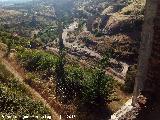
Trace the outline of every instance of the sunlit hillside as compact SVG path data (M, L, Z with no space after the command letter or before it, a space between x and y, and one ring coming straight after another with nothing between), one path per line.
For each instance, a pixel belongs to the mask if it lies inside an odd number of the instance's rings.
M111 115L122 107L128 100L131 101L137 69L139 50L141 39L142 25L144 21L144 15L145 1L143 0L138 1L118 0L24 0L6 0L0 2L0 57L1 61L0 70L0 100L2 107L0 107L0 116L9 114L19 116L21 117L25 115L41 115L46 114L51 116L57 120L61 119L66 120L70 118L77 120L104 120L109 119ZM37 102L37 97L41 101Z

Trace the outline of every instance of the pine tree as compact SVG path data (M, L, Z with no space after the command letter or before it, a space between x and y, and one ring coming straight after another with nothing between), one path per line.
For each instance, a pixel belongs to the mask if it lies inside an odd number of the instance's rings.
M7 51L5 56L8 57L10 55L11 49L13 45L13 40L8 40L7 45Z
M66 99L66 85L65 76L66 78L65 73L64 67L65 65L65 56L64 45L62 36L63 32L63 26L61 13L58 7L56 5L55 8L56 14L55 12L57 19L58 29L59 45L59 57L56 67L56 81L57 79L56 86L56 95L59 96L61 101L67 100Z

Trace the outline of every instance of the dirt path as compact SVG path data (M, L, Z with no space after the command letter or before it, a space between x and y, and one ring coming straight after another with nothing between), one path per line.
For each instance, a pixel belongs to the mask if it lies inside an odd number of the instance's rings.
M116 112L112 115L111 114L111 119L109 120L119 120L125 115L127 115L125 114L133 110L134 107L132 105L132 98L130 99L126 102L124 106L123 106Z
M51 113L52 120L60 120L59 116L51 107L46 101L45 99L41 97L41 96L38 92L33 89L28 85L26 83L25 84L23 80L24 80L22 76L13 68L9 62L2 57L3 55L1 51L0 53L0 59L2 63L6 68L6 69L12 73L15 77L16 78L20 81L19 82L25 86L27 90L33 97L34 98L37 100L41 101L46 108L48 108Z

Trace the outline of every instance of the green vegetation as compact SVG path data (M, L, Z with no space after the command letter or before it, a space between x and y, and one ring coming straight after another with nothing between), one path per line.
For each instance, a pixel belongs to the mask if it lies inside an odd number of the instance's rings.
M105 106L105 102L106 103L113 100L112 97L113 94L115 90L115 81L112 77L105 75L104 66L104 65L108 64L108 59L106 58L110 57L106 55L106 57L104 57L100 63L101 65L95 69L83 68L77 65L67 65L65 68L65 81L66 83L64 87L66 90L66 98L69 100L78 99L75 101L79 101L79 104L82 105L93 106L97 107L98 106Z
M67 96L70 101L70 99L72 100L77 97L81 95L82 86L82 82L84 78L84 73L83 69L78 66L68 65L65 70L66 74L66 80L65 78L67 85L67 92L68 90Z
M48 111L40 102L33 100L27 92L24 86L21 84L16 80L15 80L13 75L9 72L6 69L1 63L0 66L0 119L3 119L2 116L13 116L13 117L17 116L19 120L23 118L23 116L39 116L39 118L38 119L34 117L30 118L27 119L29 120L29 119L40 120L40 117L42 117L45 115L49 115L49 113ZM14 120L14 118L11 119Z
M10 44L12 48L19 46L21 46L29 48L37 48L41 46L43 44L41 42L35 39L30 39L23 37L18 36L10 33L0 31L0 42L1 42L8 45L9 44Z
M90 119L96 119L93 111L99 112L104 111L109 113L109 104L116 101L121 106L127 98L126 95L122 94L120 89L122 85L117 86L116 81L110 76L106 74L106 68L111 66L108 58L116 58L118 63L121 59L125 61L130 60L129 58L136 57L139 40L138 35L135 31L139 32L141 29L141 24L143 20L144 6L144 0L140 0L140 2L127 0L115 1L97 0L85 1L61 0L61 2L58 0L51 1L45 0L47 1L40 1L32 3L13 5L9 14L0 18L2 25L0 25L0 43L5 44L2 52L6 52L7 60L13 60L13 64L21 71L24 76L25 80L24 82L40 93L40 94L60 115L63 111L67 115L70 111L70 105L74 109L72 113L77 112L85 116L83 119L87 117L86 113L92 114ZM23 114L30 115L39 115L48 114L48 111L38 102L32 100L27 93L24 86L19 84L10 73L5 70L4 66L0 65L0 86L0 105L1 103L0 112L5 115L10 114L16 115L21 117ZM136 67L130 67L127 73L124 89L127 92L132 92L133 88L136 71ZM63 29L70 29L69 24L75 21L78 22L78 27L77 24L75 30L66 30L67 36L62 36ZM99 62L94 56L94 52L101 53L105 53L105 55ZM53 49L47 49L54 46L53 52L59 48L59 55L55 55L45 51L50 51ZM91 33L84 30L89 27L87 22L92 22L93 31ZM62 37L66 37L66 42L72 43L71 47L65 48ZM101 13L105 8L108 15L102 17ZM10 14L16 11L21 13L10 17ZM114 49L114 57L112 55L113 51L109 51L105 52L106 49ZM112 5L112 3L117 4L124 3L128 3L128 5ZM121 68L123 69L120 64L115 70L116 72ZM104 32L102 29L100 24L104 23ZM113 68L117 63L113 61ZM132 41L132 37L138 39ZM2 12L3 14L8 13L7 12ZM120 34L124 32L124 36ZM77 49L81 47L85 49ZM93 54L89 51L93 50ZM122 96L121 99L117 97ZM112 104L117 107L115 103ZM66 47L71 45L67 44ZM57 45L59 41L59 46Z
M112 102L111 96L113 95L114 91L115 82L113 78L109 76L106 76L104 71L101 71L101 69L91 70L93 69L84 69L79 66L67 65L65 68L65 81L66 85L62 87L66 89L66 101L71 101L77 99L75 100L80 102L76 103L77 104L78 104L90 106L98 106L103 105L111 100Z
M18 59L21 63L23 67L27 70L32 72L33 71L48 71L49 69L53 69L54 71L58 58L59 57L50 54L43 51L35 50L22 50L18 52L17 57Z
M13 41L11 39L9 42L8 40L7 47L7 51L6 56L8 57L11 51L12 45L13 45Z
M127 72L126 78L125 81L124 90L129 93L132 93L134 88L136 74L137 72L137 65L132 65L134 66L130 66Z
M56 27L49 27L51 28L47 28L42 31L40 31L36 37L40 38L42 42L46 44L55 40L58 36L58 31Z
M66 100L66 96L67 92L66 89L67 83L66 85L65 77L66 77L64 68L65 62L65 60L62 54L63 54L62 52L61 56L59 56L56 66L55 72L56 74L56 95L59 96L61 101Z
M103 101L103 104L107 102L111 97L114 92L114 85L115 81L110 76L106 76L104 71L101 69L91 70L93 69L84 69L77 65L66 64L66 65L62 62L60 62L60 57L58 61L58 57L42 51L34 50L22 50L22 51L18 53L17 57L26 70L33 72L38 71L36 72L44 71L49 72L50 68L52 70L51 74L57 73L56 78L57 79L56 86L60 89L58 94L57 94L61 99L65 101L65 103L73 100L76 99L80 101L84 104L91 105L95 105L100 104L102 103L98 103L100 99L101 100ZM101 62L102 66L100 67L104 68L102 67L107 64L107 58L104 58ZM59 63L63 63L64 69L61 69L60 65L62 65Z
M101 106L110 101L110 97L113 95L114 91L114 81L112 77L106 76L104 71L99 70L95 70L97 71L94 71L89 79L85 79L83 82L83 87L84 87L82 91L82 100L83 104L88 105L86 106L92 105L97 106Z
M73 2L71 1L61 1L61 4L59 1L55 0L54 3L54 8L56 12L56 15L57 21L61 21L62 22L63 20L63 27L65 27L69 25L69 24L73 22L73 18L74 19L72 15L72 11L74 7Z

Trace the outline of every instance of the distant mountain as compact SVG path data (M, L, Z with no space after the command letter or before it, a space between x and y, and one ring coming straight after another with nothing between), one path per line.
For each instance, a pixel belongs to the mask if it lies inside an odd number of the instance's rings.
M32 1L30 0L1 0L1 2L5 2L14 3L25 2Z
M23 3L28 2L33 0L1 0L1 2L5 5L7 5L19 3Z
M0 5L5 6L13 5L14 4L23 3L28 2L33 0L1 0L0 3Z

